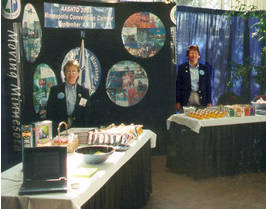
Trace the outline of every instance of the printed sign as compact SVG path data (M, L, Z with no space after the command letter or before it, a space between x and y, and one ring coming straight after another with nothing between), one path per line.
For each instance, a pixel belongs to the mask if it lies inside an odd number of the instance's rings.
M20 0L2 0L1 3L2 13L3 17L5 17L7 19L15 19L20 15L21 9L21 4Z
M44 3L44 20L45 18L44 25L45 27L54 28L78 28L84 29L88 28L93 29L112 29L115 27L114 8L108 7L97 7L87 6L71 5L52 3Z
M6 32L5 37L7 41L2 43L4 50L2 50L2 58L1 62L6 64L3 70L3 75L2 73L4 84L4 93L1 98L4 98L5 105L4 103L5 126L5 130L7 133L7 138L11 143L14 151L21 151L21 125L22 117L21 119L22 111L22 99L23 91L21 81L22 74L21 53L21 49L22 45L20 37L21 35L21 23L12 22L10 21L5 30Z

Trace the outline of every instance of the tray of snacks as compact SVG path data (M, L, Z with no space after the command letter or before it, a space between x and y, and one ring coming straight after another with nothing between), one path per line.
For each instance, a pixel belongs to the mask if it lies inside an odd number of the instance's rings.
M106 127L101 128L97 129L93 129L88 132L88 139L87 144L92 145L100 145L104 144L107 145L111 145L118 148L117 149L117 150L126 151L129 147L129 142L133 140L137 140L138 136L143 132L143 125L137 125L133 124L127 125L123 124L118 125L112 124Z
M202 109L198 109L187 114L188 117L194 118L199 120L212 119L239 117L251 116L255 116L255 108L253 105L243 104L236 104L234 105L216 106L204 108Z

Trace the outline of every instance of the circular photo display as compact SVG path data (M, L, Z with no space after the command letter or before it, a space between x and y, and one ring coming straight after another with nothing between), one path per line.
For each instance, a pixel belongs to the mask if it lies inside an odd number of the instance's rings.
M126 20L123 26L122 31L122 40L125 47L128 52L132 55L138 57L144 58L148 58L153 56L159 52L164 45L165 41L165 28L163 24L159 18L155 15L149 12L140 12L132 15Z
M111 101L120 106L127 107L132 106L140 102L145 96L148 89L148 80L147 75L145 71L138 63L131 61L121 61L116 64L112 66L108 73L106 81L106 90L107 94Z
M34 109L36 114L39 114L40 118L45 119L46 117L46 107L51 87L57 85L57 82L56 77L52 69L46 64L40 64L36 67L35 72L33 78L33 101Z
M170 14L170 18L172 22L176 25L176 5L171 9Z
M42 31L40 22L37 14L36 11L33 6L29 3L25 5L22 23L22 31L23 43L25 54L26 60L29 62L33 63L37 58L40 52L41 48Z
M94 94L98 87L100 82L101 76L101 67L98 59L90 50L83 48L85 49L80 50L80 46L69 51L66 55L62 63L61 70L61 78L64 83L65 80L64 69L63 69L68 60L73 59L80 60L80 64L81 70L80 75L78 81L79 84L85 88L88 89L90 95ZM80 54L82 54L82 60L78 59L81 57Z

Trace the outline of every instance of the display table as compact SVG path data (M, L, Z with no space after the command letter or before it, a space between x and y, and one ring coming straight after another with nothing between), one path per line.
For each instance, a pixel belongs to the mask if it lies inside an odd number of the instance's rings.
M244 124L253 123L266 122L266 117L265 115L261 115L242 117L220 118L218 119L209 119L199 120L194 118L188 117L184 114L175 114L170 116L167 120L167 129L169 130L171 122L173 122L188 127L193 131L199 134L201 126L202 127L207 127L220 126L233 125Z
M188 175L196 179L202 178L233 175L241 173L266 171L266 116L259 115L237 118L231 118L211 119L199 120L185 116L184 114L176 114L171 116L167 119L168 133L169 135L167 145L167 167L176 172Z
M22 165L21 163L13 167L2 173L1 190L1 204L2 208L31 209L58 209L65 208L70 209L91 208L100 209L138 208L143 206L148 199L151 192L151 176L150 153L150 148L155 147L156 138L156 134L149 130L144 130L137 140L132 141L130 149L125 152L116 152L109 157L104 163L97 165L89 165L99 169L94 175L88 178L77 178L70 175L74 169L81 166L79 157L74 154L69 154L67 158L68 174L68 193L53 193L30 195L19 196L18 192L22 182Z

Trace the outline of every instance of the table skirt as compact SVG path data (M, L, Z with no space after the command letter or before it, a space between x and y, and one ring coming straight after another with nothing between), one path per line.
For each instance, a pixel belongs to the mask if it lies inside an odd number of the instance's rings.
M150 141L148 141L126 164L122 166L118 172L113 176L108 181L95 195L82 206L82 209L138 209L143 207L147 202L152 191L151 167L150 148Z
M266 122L256 123L233 125L218 126L201 128L199 135L186 127L175 123L171 123L167 143L167 167L175 172L185 174L194 178L195 179L222 176L226 176L245 173L256 172L262 172L266 170L266 125Z

